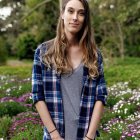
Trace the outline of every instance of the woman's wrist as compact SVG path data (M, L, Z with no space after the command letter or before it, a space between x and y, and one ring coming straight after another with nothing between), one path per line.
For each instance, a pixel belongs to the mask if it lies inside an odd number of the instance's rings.
M50 134L57 130L56 128L51 131L48 133Z
M92 138L86 135L85 137L89 140L94 140L94 138Z
M50 136L52 140L57 138L61 137L58 131L56 130L58 129L54 130L54 131L50 133Z
M88 131L88 133L86 135L87 139L91 140L95 140L94 139L96 135L96 130L95 132L93 131Z

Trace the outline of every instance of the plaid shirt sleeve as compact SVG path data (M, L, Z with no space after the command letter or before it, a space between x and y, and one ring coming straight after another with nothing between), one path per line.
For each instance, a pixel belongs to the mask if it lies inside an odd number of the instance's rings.
M106 105L107 99L107 93L108 95L107 90L105 79L104 76L103 63L103 59L101 54L99 50L98 53L98 63L99 77L98 76L97 81L96 96L96 102L97 100L102 101L103 105Z
M33 102L34 104L39 101L44 100L45 100L44 95L43 84L42 75L42 71L40 57L40 51L39 47L38 47L35 52L33 64L32 73L32 96Z

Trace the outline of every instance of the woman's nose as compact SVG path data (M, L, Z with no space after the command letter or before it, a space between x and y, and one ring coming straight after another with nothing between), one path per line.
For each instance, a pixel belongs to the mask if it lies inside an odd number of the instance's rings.
M75 13L73 15L73 20L76 21L77 21L78 17L78 15L79 14Z

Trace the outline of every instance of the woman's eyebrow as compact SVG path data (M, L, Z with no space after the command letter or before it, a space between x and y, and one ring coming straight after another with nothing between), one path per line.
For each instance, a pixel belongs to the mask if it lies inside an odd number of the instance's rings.
M85 9L79 9L76 11L83 11L84 13ZM68 9L74 9L74 10L76 9L72 7L68 7Z
M86 11L84 9L80 9L77 11L84 12Z

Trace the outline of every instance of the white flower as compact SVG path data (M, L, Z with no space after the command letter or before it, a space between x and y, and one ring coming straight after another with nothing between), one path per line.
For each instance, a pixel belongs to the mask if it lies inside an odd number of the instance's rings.
M21 90L22 86L19 86L19 90Z
M127 114L128 109L126 107L124 110L124 114Z
M118 110L118 114L119 113L122 111Z
M123 106L123 104L121 104L120 107L121 109Z
M124 85L128 85L128 82L124 82Z
M140 102L137 102L139 103L135 104L139 106L140 104Z
M10 92L11 90L9 87L6 91L6 92Z

